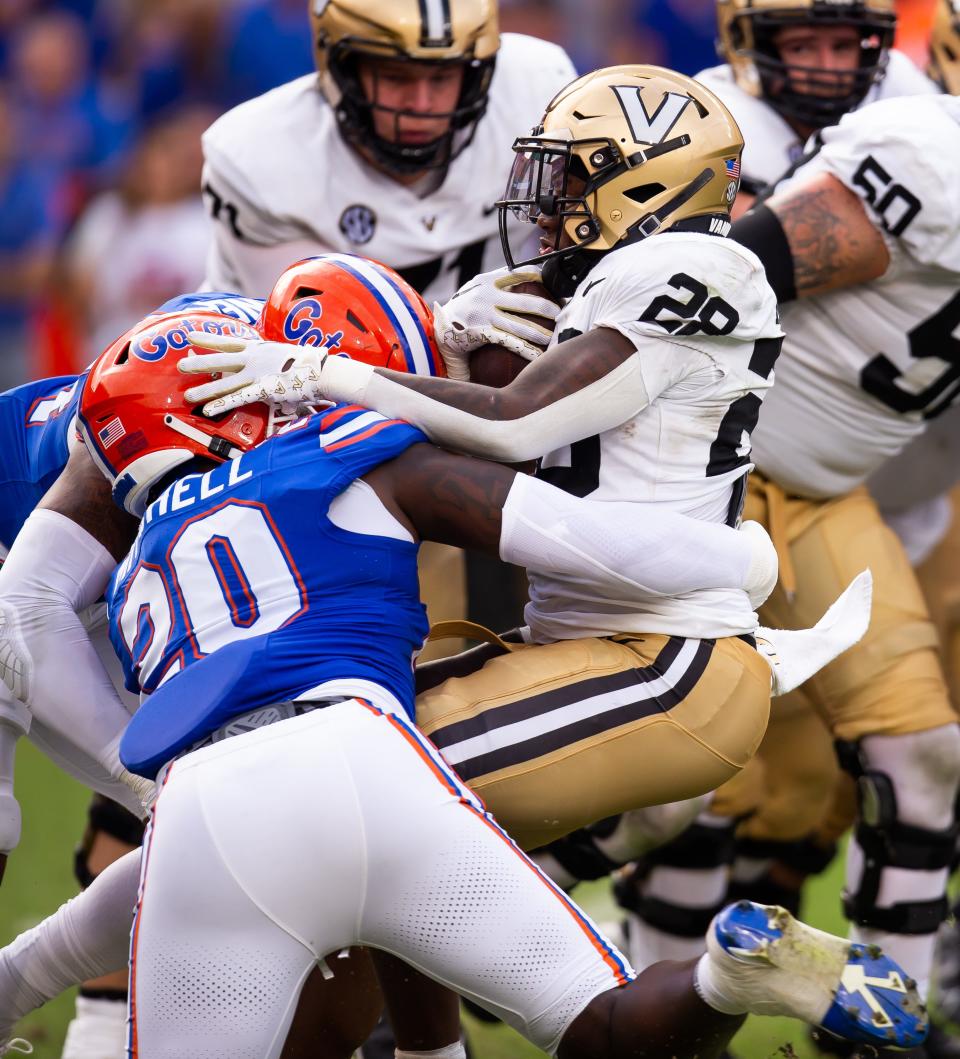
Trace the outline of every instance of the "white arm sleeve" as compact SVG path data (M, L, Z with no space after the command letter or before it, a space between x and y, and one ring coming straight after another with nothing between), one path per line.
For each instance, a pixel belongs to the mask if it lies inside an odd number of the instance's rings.
M14 768L17 740L30 729L30 717L25 707L14 699L5 685L0 684L0 854L7 854L18 846L21 834L21 812L14 793Z
M593 501L575 498L540 480L521 474L516 477L503 508L500 550L501 558L537 573L557 574L604 587L606 596L611 593L673 596L701 589L743 589L751 571L752 547L748 537L728 527L683 516L655 504Z
M103 870L88 888L59 908L56 912L0 950L0 987L4 1000L0 1032L0 1040L8 1035L14 1022L67 989L86 980L127 967L130 933L139 884L141 855L138 848L126 854Z
M116 563L107 550L88 533L65 516L49 510L34 510L18 535L0 572L0 676L42 724L100 763L112 778L124 775L117 747L130 716L117 694L77 613L101 597Z
M377 374L372 367L341 357L329 357L323 365L322 388L327 399L363 405L391 418L401 418L424 431L433 442L467 454L507 463L530 461L566 445L613 428L632 418L649 403L638 356L634 354L604 377L546 407L514 420L491 420L457 409Z

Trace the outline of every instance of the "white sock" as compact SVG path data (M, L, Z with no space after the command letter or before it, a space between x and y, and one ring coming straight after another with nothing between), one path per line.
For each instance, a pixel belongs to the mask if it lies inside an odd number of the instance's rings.
M127 1002L123 1000L78 996L76 1002L76 1015L69 1025L60 1059L125 1059L127 1034Z
M395 1051L395 1059L466 1059L466 1053L464 1044L462 1040L458 1041L439 1049L424 1051L404 1051L398 1048Z
M706 1004L718 1012L731 1015L747 1014L747 1009L741 999L731 994L722 975L716 973L715 967L709 953L704 953L698 962L694 974L694 986L697 993Z
M135 850L108 866L87 889L63 905L54 914L21 935L12 943L0 950L0 1041L19 1019L70 987L92 978L123 969L127 966L130 930L139 882L140 850Z

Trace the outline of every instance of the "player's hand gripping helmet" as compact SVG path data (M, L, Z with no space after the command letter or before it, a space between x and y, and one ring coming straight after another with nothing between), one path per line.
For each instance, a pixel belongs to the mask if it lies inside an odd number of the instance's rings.
M484 113L499 43L496 0L309 0L315 56L322 91L335 113L341 132L348 141L371 152L380 164L399 173L445 167L471 140L477 123ZM367 98L358 76L358 61L361 57L420 63L456 64L463 67L463 82L456 108L444 114L430 113L429 118L446 118L449 128L443 136L426 143L401 143L377 134L374 127L374 109L389 113L397 130L402 119L423 117L422 112L389 108Z
M511 268L533 262L543 263L543 280L555 296L568 297L603 253L677 226L725 234L729 229L729 212L738 190L743 137L731 114L714 94L691 78L658 67L634 65L602 69L573 81L550 102L542 123L531 136L517 138L512 148L517 155L500 211L500 230L504 254ZM507 209L540 227L541 252L520 262L507 225Z
M858 107L872 86L884 77L896 29L895 0L717 0L718 52L732 68L737 85L754 97L762 97L781 114L816 128L834 124L846 113ZM789 65L783 61L774 41L778 31L792 26L853 26L860 34L860 65L838 82L838 74L812 68ZM799 91L792 85L791 73L801 75L805 90Z
M350 358L379 367L421 375L444 375L443 363L434 343L432 314L418 293L392 269L365 258L342 254L327 254L302 260L288 268L277 281L262 310L258 329L266 340L332 348Z
M930 59L928 74L947 92L954 95L960 95L960 0L937 0L934 22L930 43Z

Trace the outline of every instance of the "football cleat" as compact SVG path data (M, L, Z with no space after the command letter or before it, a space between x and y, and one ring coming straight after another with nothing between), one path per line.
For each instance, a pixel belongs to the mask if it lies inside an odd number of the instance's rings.
M706 939L712 968L727 995L735 998L751 1013L800 1018L844 1039L885 1049L909 1049L922 1043L928 1032L928 1018L914 981L876 946L854 943L808 926L794 918L783 908L741 901L724 909L712 922Z

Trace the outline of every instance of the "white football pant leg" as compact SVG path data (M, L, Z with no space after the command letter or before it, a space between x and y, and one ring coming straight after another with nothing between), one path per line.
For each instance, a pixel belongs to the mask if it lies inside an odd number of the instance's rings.
M135 936L131 989L133 1053L141 1059L176 1059L201 1052L207 1059L275 1059L280 1054L301 986L319 958L355 943L380 947L485 1005L549 1051L592 997L633 976L625 960L481 811L473 795L449 773L434 749L406 723L351 701L223 741L173 763L160 796L147 850Z

